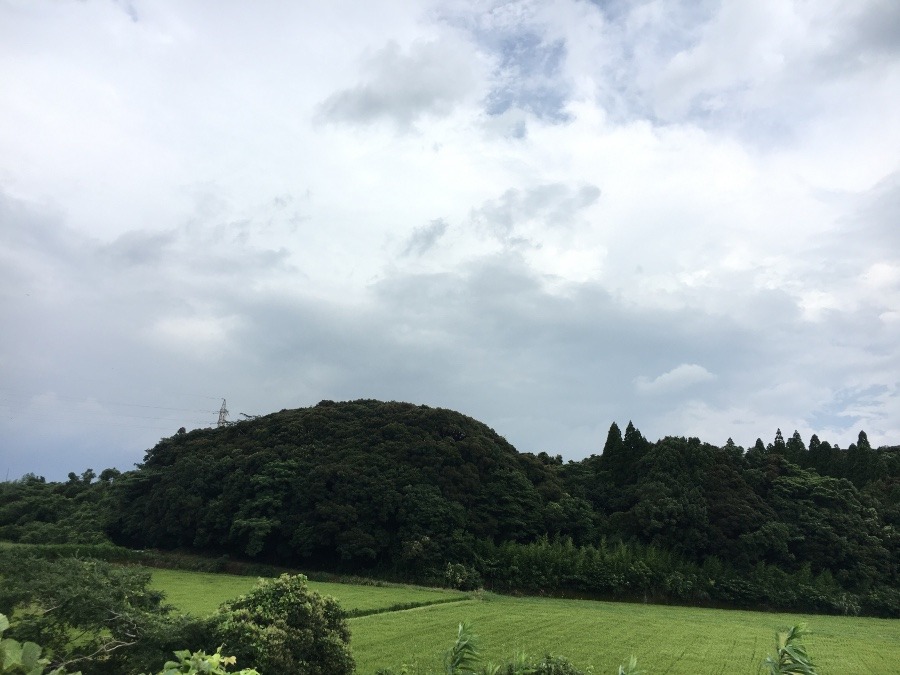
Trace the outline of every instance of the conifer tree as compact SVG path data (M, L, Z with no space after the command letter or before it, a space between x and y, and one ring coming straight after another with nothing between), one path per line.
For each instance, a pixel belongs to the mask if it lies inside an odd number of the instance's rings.
M790 439L786 442L785 449L785 456L789 461L800 464L806 454L806 447L798 431L795 430Z
M623 440L621 431L616 422L613 422L609 429L602 455L606 457L614 456L620 454L623 448Z
M773 445L772 451L783 456L785 455L786 445L780 428L776 429L776 433Z

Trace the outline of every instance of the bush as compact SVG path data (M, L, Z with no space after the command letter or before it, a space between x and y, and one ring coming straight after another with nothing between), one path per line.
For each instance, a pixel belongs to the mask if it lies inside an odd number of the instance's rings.
M226 648L242 662L252 663L264 673L290 673L298 675L348 675L353 672L354 665L349 646L350 634L345 614L336 600L309 590L305 576L284 574L276 579L262 581L247 594L225 604L220 611L219 634Z
M557 656L548 655L533 664L527 672L537 675L583 675L584 671L579 670L564 657Z
M460 563L448 563L445 574L445 581L448 587L460 590L474 590L482 586L482 579L478 571Z
M192 653L187 650L173 652L178 660L166 662L163 669L158 675L177 675L181 674L194 675L204 674L209 675L228 675L227 666L235 664L236 658L232 656L222 656L220 647L214 654L208 655L202 651ZM254 669L243 669L230 675L261 675Z
M42 648L38 644L31 642L22 643L10 638L0 640L0 673L12 675L43 675L49 663L49 659L41 657ZM0 638L9 627L9 622L6 616L0 612ZM64 675L65 670L61 668L49 672L48 675ZM75 673L71 675L80 675L80 673Z
M884 586L871 590L865 597L865 605L867 613L877 616L892 618L900 618L900 589L896 589Z

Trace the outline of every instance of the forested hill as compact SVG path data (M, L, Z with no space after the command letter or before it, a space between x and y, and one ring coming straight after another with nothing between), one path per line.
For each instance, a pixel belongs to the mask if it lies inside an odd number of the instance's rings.
M215 430L198 430L165 439L148 452L140 470L122 482L122 506L117 535L139 545L167 548L188 547L229 551L283 561L311 560L319 564L347 563L368 565L442 555L467 537L527 541L544 532L546 506L562 498L561 477L537 457L521 454L489 427L456 412L423 406L365 400L345 403L322 402L312 408L287 410Z
M112 541L141 548L188 549L298 567L386 574L411 580L540 592L559 591L759 607L900 615L900 447L871 448L864 433L846 451L813 436L807 446L797 433L745 450L729 441L721 448L693 438L669 437L650 443L630 422L624 432L612 423L601 453L577 462L519 452L485 424L450 410L401 403L360 400L279 412L220 428L180 432L151 448L135 471L71 474L67 483L47 483L35 475L0 485L0 539L37 543Z

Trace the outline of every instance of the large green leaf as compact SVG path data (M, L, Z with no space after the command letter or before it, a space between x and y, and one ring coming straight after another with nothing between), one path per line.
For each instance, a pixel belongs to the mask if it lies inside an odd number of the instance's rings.
M22 645L21 662L24 668L30 671L37 668L42 672L44 665L39 663L41 652L41 647L37 644L33 642L26 642Z

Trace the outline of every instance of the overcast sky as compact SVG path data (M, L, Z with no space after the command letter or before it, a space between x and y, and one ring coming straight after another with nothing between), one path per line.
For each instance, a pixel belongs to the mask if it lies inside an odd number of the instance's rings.
M396 1L0 0L0 479L32 471L59 480L72 470L132 467L157 441L179 429L214 425L222 397L234 418L334 400L377 398L452 408L487 423L522 451L545 451L575 460L601 450L610 422L633 422L646 436L695 435L711 443L771 441L777 428L848 445L863 428L873 445L900 444L900 4L894 0L683 0Z

